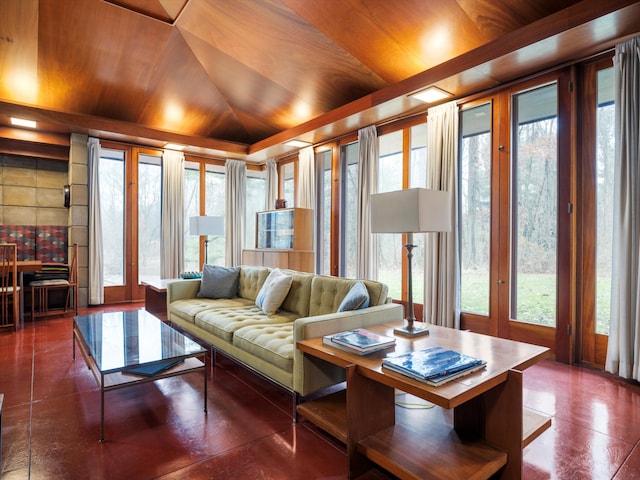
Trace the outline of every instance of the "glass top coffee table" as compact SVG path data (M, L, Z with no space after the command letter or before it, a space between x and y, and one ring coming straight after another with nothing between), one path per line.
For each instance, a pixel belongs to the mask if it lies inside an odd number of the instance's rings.
M207 368L206 349L160 320L145 310L135 310L124 312L109 312L74 317L73 332L73 355L74 361L77 343L101 390L101 413L100 442L104 441L104 392L170 377L203 370L204 382L204 411L207 412Z

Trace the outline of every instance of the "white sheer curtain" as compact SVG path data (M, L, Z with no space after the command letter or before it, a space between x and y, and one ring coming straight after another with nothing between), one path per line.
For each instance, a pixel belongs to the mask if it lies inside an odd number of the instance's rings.
M178 278L183 269L184 261L184 153L170 150L165 150L162 159L162 197L161 220L161 278Z
M99 139L91 137L88 140L89 194L89 210L88 215L89 219L88 286L88 303L91 305L100 305L104 303L103 254L102 230L99 179L100 147Z
M359 151L358 190L357 244L357 277L365 279L377 279L376 265L377 253L376 243L371 233L370 210L370 195L377 192L377 181L379 157L379 147L376 126L369 126L358 131Z
M426 233L425 250L425 277L424 314L425 322L459 329L457 270L457 172L458 150L458 109L455 101L428 109L427 134L427 188L448 191L452 197L452 231L448 233Z
M605 370L628 379L640 380L640 183L639 160L640 138L640 36L616 46L614 59L615 81L615 130L616 134L615 147L613 254L610 329Z
M315 183L314 152L313 146L303 148L299 151L297 191L296 206L301 208L314 209L316 200Z
M274 159L269 159L266 163L266 171L267 175L266 182L266 208L270 210L271 209L275 208L275 202L278 197L278 179L277 164Z
M246 166L245 162L236 160L227 160L225 165L226 169L225 177L226 179L226 204L225 227L225 242L226 247L225 260L227 266L234 266L242 264L242 253L245 231L244 232L246 201Z

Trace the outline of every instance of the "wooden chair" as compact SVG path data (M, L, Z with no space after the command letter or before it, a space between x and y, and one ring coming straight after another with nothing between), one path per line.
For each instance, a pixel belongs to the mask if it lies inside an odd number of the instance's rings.
M16 330L20 317L20 288L18 284L17 271L17 244L0 244L0 328L12 327Z
M72 310L76 316L78 312L78 269L77 265L78 245L76 242L73 247L72 259L68 271L68 277L65 279L48 279L31 281L30 286L32 287L31 304L31 314L32 320L38 317L66 313ZM65 297L63 305L50 306L50 297L53 292L61 292Z

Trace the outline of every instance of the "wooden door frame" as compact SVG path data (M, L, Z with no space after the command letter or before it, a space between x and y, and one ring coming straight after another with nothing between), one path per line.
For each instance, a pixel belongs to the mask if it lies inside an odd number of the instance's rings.
M596 313L596 256L597 238L592 235L597 231L596 190L596 142L583 141L578 143L578 172L580 189L578 195L580 210L579 221L577 227L578 249L577 296L576 305L577 317L580 321L577 326L577 332L575 361L597 368L604 368L606 359L608 336L595 333ZM607 54L606 58L600 58L581 67L579 74L580 95L579 128L581 139L595 139L597 124L597 71L613 66L612 56Z

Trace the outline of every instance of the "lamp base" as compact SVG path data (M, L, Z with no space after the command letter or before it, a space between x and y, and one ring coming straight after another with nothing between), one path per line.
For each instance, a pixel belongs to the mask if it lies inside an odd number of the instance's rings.
M416 327L415 322L411 325L407 324L406 326L402 327L394 328L394 333L403 336L413 338L428 335L430 331L426 328Z

